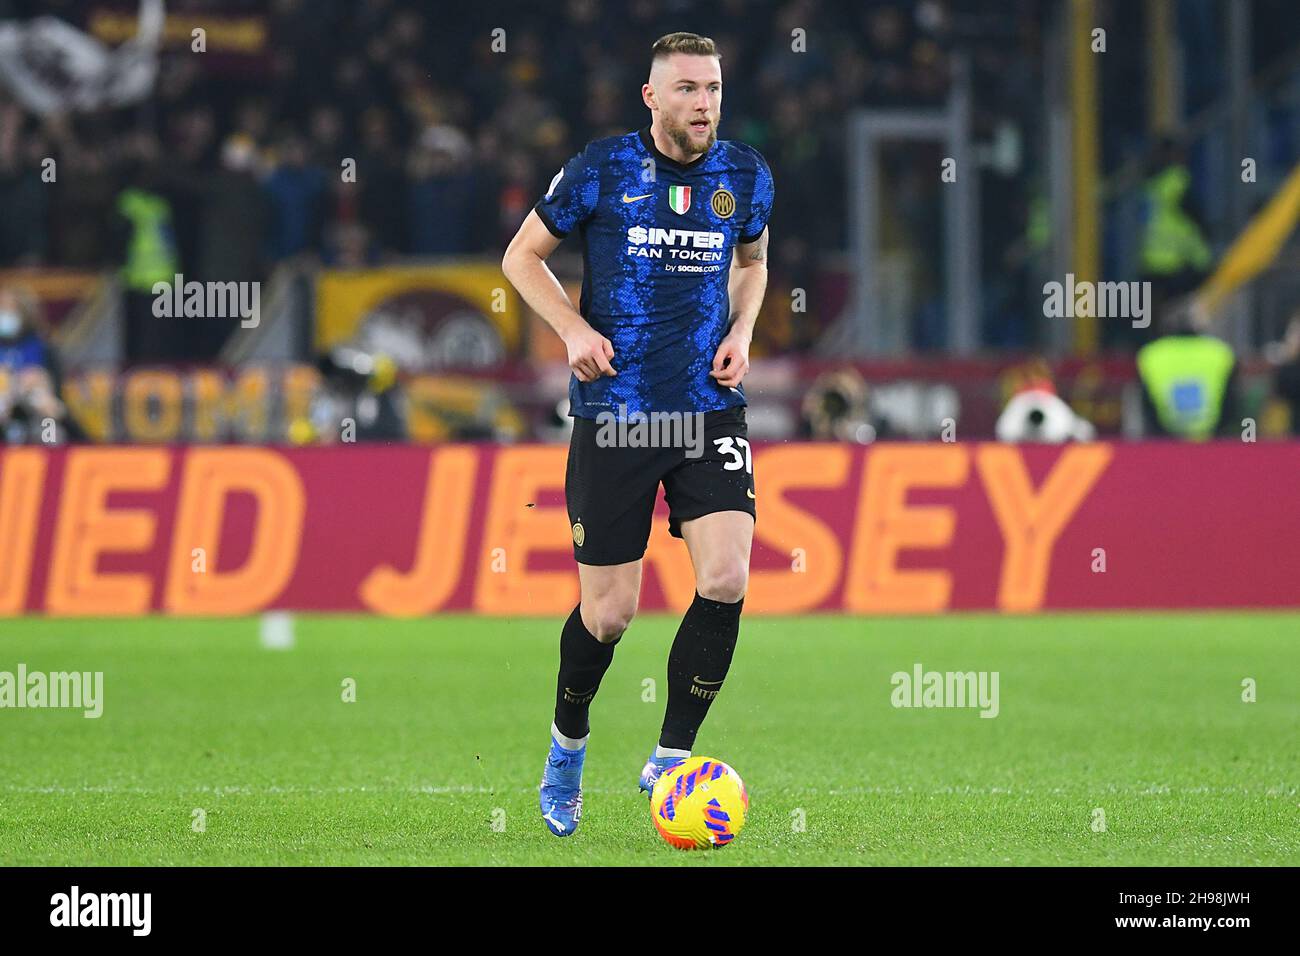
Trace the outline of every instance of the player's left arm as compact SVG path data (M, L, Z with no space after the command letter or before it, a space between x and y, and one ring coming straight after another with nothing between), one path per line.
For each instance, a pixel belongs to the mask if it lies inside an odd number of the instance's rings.
M767 282L768 229L764 227L762 232L754 242L736 245L729 274L728 289L730 304L730 317L729 330L715 354L711 375L724 387L737 387L749 371L749 350L757 317L762 304Z

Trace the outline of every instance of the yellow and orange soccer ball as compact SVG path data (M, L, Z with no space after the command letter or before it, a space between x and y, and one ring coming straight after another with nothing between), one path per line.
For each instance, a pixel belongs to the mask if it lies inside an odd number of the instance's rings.
M743 827L750 803L744 782L732 767L716 758L695 756L661 774L652 792L650 803L652 820L658 832L670 846L685 850L721 848L732 842Z

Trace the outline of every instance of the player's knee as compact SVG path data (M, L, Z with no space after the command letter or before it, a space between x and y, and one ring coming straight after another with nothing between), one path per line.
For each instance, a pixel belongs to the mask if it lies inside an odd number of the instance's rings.
M738 602L745 597L748 583L748 569L742 562L733 564L724 564L703 570L697 581L697 589L700 595L710 600L729 604Z
M583 610L583 620L588 629L597 640L603 643L609 643L618 639L628 628L636 612L635 601L630 602L623 600L606 600L594 603L588 608L585 604Z

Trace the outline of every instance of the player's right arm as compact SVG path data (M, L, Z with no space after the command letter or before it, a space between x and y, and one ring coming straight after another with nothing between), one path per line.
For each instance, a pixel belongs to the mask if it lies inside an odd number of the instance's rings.
M569 366L582 382L594 381L603 375L614 376L616 372L608 362L614 355L612 343L590 326L573 305L560 283L545 262L561 241L547 227L534 209L529 214L508 247L502 261L502 271L528 305L561 337L567 348Z

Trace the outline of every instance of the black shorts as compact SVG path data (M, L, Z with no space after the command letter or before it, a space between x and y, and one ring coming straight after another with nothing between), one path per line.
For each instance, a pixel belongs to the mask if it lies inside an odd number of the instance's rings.
M670 511L670 534L681 538L681 522L722 511L743 511L755 517L753 470L744 407L702 413L702 428L656 429L674 447L630 447L637 440L630 430L620 435L617 423L603 423L595 419L575 418L567 463L565 491L576 561L589 565L616 565L641 559L646 551L659 484L663 484Z

